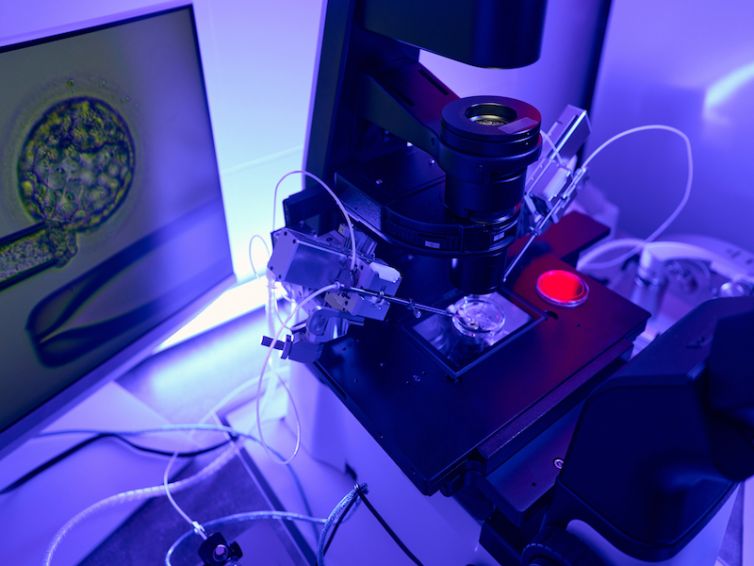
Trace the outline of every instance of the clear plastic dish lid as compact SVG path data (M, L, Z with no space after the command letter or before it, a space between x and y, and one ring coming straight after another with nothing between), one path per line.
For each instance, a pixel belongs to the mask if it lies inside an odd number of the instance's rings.
M506 314L504 309L505 305L495 299L499 295L493 294L491 295L467 295L448 307L448 311L453 313L452 322L455 329L463 335L488 344L493 344L505 334L505 328Z

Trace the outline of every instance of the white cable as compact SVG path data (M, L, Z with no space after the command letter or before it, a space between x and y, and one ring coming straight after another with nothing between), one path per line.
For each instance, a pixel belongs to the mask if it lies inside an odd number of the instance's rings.
M561 167L567 168L567 164L560 154L560 152L547 132L540 130L540 134L545 142L550 146L558 162Z
M257 430L260 443L267 454L273 461L283 465L288 464L294 459L300 450L301 440L300 434L297 435L296 445L292 454L289 458L281 460L271 452L264 438L264 434L261 426L260 399L265 372L275 346L278 342L283 332L288 325L295 317L304 305L320 295L329 291L337 289L341 286L337 284L332 284L321 288L309 295L297 304L285 321L285 323L278 331L268 347L262 366L259 379L257 383L257 393L255 406ZM292 397L288 388L285 387L295 411L298 423L297 428L301 426L298 420L298 412Z
M170 472L177 458L178 451L174 452L165 469L162 485L123 492L103 499L93 504L73 517L56 533L46 554L45 564L49 566L57 549L66 535L81 522L102 509L131 501L139 501L161 496L165 496L176 511L192 528L198 535L207 537L200 523L191 519L174 499L173 495L197 484L213 475L235 456L239 446L233 446L190 478L169 483ZM259 441L250 434L220 425L208 425L202 424L244 390L252 387L256 378L239 385L212 407L199 424L177 425L167 425L162 427L132 431L122 431L122 435L126 436L195 430L211 431L227 433ZM105 431L79 429L77 430L44 432L39 436L49 436L67 434L98 434Z
M253 386L256 380L258 386L255 402L256 422L258 430L259 438L257 439L249 435L260 443L268 456L275 462L286 466L297 456L301 446L301 422L299 412L294 399L290 390L278 374L279 381L285 390L293 410L296 421L296 441L293 453L289 458L281 459L272 452L265 440L261 425L260 403L263 380L271 357L271 351L285 329L289 327L289 322L297 315L299 310L312 299L322 293L338 287L338 285L330 285L310 295L300 302L282 324L268 350L261 369L259 377L245 382L235 388L212 407L199 423L203 423L219 411L223 407L243 391ZM163 484L166 496L171 505L184 520L195 529L199 523L195 520L191 519L173 497L168 482L170 472L177 458L177 451L169 460L163 474ZM233 434L239 431L225 430ZM193 430L209 430L209 429L194 429Z
M151 487L131 490L110 496L91 505L67 521L57 532L53 538L45 556L45 566L50 566L55 553L64 539L74 527L89 517L106 508L124 503L142 501L166 495L163 484ZM235 454L235 447L221 454L207 466L191 477L170 483L170 489L174 492L179 492L189 488L209 477L224 466ZM191 527L196 529L197 525L192 522Z
M247 381L236 387L212 407L197 425L167 425L173 427L183 427L175 430L189 430L218 431L247 438L259 442L257 438L252 435L221 424L216 425L202 424L213 416L217 419L217 412L224 406L240 394L243 390L251 388L256 378ZM173 496L173 490L170 486L169 481L170 472L177 459L178 452L174 452L163 472L163 484L164 494L175 511L201 536L205 537L204 530L200 523L189 516L178 503ZM233 446L230 450L234 457L238 450L239 446Z
M636 250L641 250L647 241L635 238L621 238L608 241L595 247L581 257L578 262L578 268L581 269L588 267L602 269L620 264L634 254ZM625 248L631 248L630 253L619 256L620 262L615 259L603 262L594 263L594 259L611 251Z
M271 320L270 314L274 313L277 320L280 324L288 330L292 330L291 327L287 326L281 315L278 298L275 294L276 284L274 279L269 279L268 288L268 325L271 329L269 333L274 334L275 330L274 324Z
M174 499L173 494L188 488L211 476L236 454L238 447L234 446L189 479L169 483L170 472L177 458L178 451L174 452L165 468L162 485L119 493L101 500L71 518L56 534L48 550L45 564L49 565L56 550L68 532L86 518L104 508L133 500L141 500L165 495L176 512L201 536L206 537L204 529L200 523L192 519ZM276 457L263 439L258 399L256 405L257 425L259 429L260 442L269 456L276 462L289 463L299 453L301 442L301 424L299 414L291 393L286 384L280 380L289 398L296 418L296 444L293 455L284 461ZM351 269L355 267L356 255L355 236L352 224L342 204L332 191L319 178L305 171L292 171L283 176L276 185L274 198L276 203L278 188L285 178L295 173L300 173L310 177L321 184L334 199L343 213L348 226L352 244ZM320 290L306 298L294 309L278 331L265 359L260 373L257 394L259 396L265 371L269 362L274 345L301 307L319 294L339 286L331 285ZM254 383L254 378L237 387L215 404L200 422L200 426L244 390L252 387ZM250 435L226 427L222 429L197 428L196 425L183 425L182 428L160 429L160 433L170 430L219 430L257 440ZM257 276L251 255L253 242L257 237L263 242L269 254L269 247L260 235L253 235L249 242L249 256L254 278Z
M603 150L616 141L622 138L635 133L651 130L658 130L670 132L678 136L683 140L687 155L687 177L682 198L674 210L652 233L643 240L628 239L611 241L595 247L578 261L578 268L582 269L587 266L597 269L602 269L619 265L637 252L647 243L653 241L668 228L684 209L691 194L693 179L693 155L690 141L687 135L679 129L670 126L659 124L652 124L628 129L613 136L603 143L591 154L585 160L581 168L586 169L589 165ZM611 250L629 246L632 248L628 252L610 260L602 262L594 262L594 259Z
M271 256L271 250L266 240L260 234L253 234L249 240L248 247L248 256L252 272L251 279L253 280L267 273L266 269L260 273L256 268L253 257L253 244L255 240L260 241L264 247L267 258L266 265ZM274 294L276 283L274 279L268 277L268 307L273 308L271 306L274 300L275 307L277 304ZM277 308L273 309L278 320L282 325L283 321Z
M248 380L235 388L212 407L199 422L203 423L216 414L223 407L245 390L251 388L256 380L259 379L259 386L255 403L257 418L257 424L259 428L259 406L262 381L266 368L266 363L263 367L259 377ZM259 431L260 441L266 452L275 462L290 463L300 450L302 432L299 412L292 394L282 378L273 368L274 373L285 390L293 410L296 422L296 441L293 455L288 459L282 461L272 453L263 438L263 431ZM199 523L191 518L178 503L172 495L168 482L171 470L177 459L177 451L171 457L163 473L163 484L168 501L178 514L189 524L196 528ZM281 320L279 312L275 312L281 323L281 332L285 329L289 329L288 323L298 311L294 311L286 321ZM273 300L274 282L270 281L268 288L268 302ZM255 238L259 238L265 245L266 250L269 255L269 249L261 236L253 235L249 243L249 252ZM280 336L278 332L276 340ZM255 270L252 262L252 269Z
M108 497L92 505L69 520L56 534L48 551L46 564L49 564L57 548L68 532L86 518L102 509L118 504L161 496L166 496L180 516L186 521L199 536L206 538L206 533L202 524L194 520L177 504L172 495L196 484L220 470L225 463L235 456L238 446L233 446L210 464L190 478L171 483L167 482L171 465L175 458L174 454L163 475L163 485L124 492ZM43 437L69 435L94 435L107 434L123 436L136 436L191 431L205 431L229 434L258 442L259 440L251 434L221 424L217 425L198 423L200 424L177 424L141 429L120 431L96 429L67 429L44 432L39 435Z
M257 391L255 401L255 410L258 439L250 435L229 427L208 425L199 426L191 425L176 425L183 426L183 430L220 430L228 433L251 438L259 442L272 461L284 465L290 464L300 451L302 434L300 417L297 406L290 390L284 380L276 374L288 397L295 416L296 424L296 441L293 453L287 459L282 459L272 452L264 437L261 422L260 400L264 376L271 359L271 354L283 331L289 327L289 323L298 313L302 307L322 293L339 288L338 284L333 284L324 287L309 295L297 304L275 335L266 353L257 382ZM176 511L199 534L203 536L203 530L198 522L190 518L172 496L168 482L169 472L177 457L177 453L174 453L167 465L163 475L163 484L167 498ZM201 424L212 415L216 415L219 410L242 391L252 386L254 381L249 380L234 389L216 404L201 421Z
M269 260L271 256L271 250L266 240L260 234L253 234L249 240L248 247L248 255L252 273L251 280L256 279L262 275L267 273L266 270L260 273L256 268L253 257L253 244L255 240L260 241L264 248L267 258L266 264ZM268 302L267 306L268 324L272 324L269 315L272 310L279 322L283 324L284 322L277 308L277 301L274 293L276 285L276 281L272 278L268 278ZM274 334L274 327L272 327L269 332Z
M276 223L277 197L279 188L283 181L290 176L296 174L300 174L313 180L319 184L332 198L340 210L346 222L349 232L351 243L351 257L350 270L355 270L357 254L354 228L351 219L342 202L328 185L316 175L304 170L292 170L283 175L278 181L274 189L273 204L272 231L275 230Z
M280 512L274 511L255 511L257 512L242 513L231 515L208 521L205 524L210 528L224 525L242 523L257 520L276 520L299 521L317 524L325 524L328 520L324 518L312 517L295 513ZM195 532L193 531L187 531L173 543L166 553L165 560L165 566L172 566L172 561L173 555L179 546Z
M213 417L217 418L218 411L235 398L243 391L252 387L257 378L253 378L236 387L213 406L202 418L197 425L184 425L183 430L220 430L230 434L235 434L258 441L258 439L249 434L226 427L222 425L205 425L204 423L209 419ZM167 464L163 473L163 484L164 494L167 498L170 504L179 515L201 535L204 531L196 527L201 524L189 516L178 503L173 496L169 482L169 478L172 468L177 460L177 452L174 452ZM234 456L239 448L235 446L231 448Z
M299 413L293 395L282 377L275 372L281 385L285 390L296 419L296 442L293 452L290 457L282 460L271 452L265 439L261 424L261 395L265 372L270 363L272 350L285 329L290 330L290 322L295 319L302 306L320 294L339 287L335 285L328 285L308 296L294 308L285 321L281 320L279 311L271 304L275 301L272 295L272 287L268 288L268 302L271 310L275 310L278 320L281 324L281 328L274 334L274 338L268 349L267 353L263 362L258 383L255 404L256 423L261 445L267 454L274 462L285 465L290 464L300 451L301 443L301 425ZM313 173L303 170L293 170L284 174L277 182L274 189L273 198L272 231L276 228L277 201L279 189L284 180L293 175L298 174L315 181L330 195L342 214L347 226L351 243L350 266L351 271L355 270L357 258L357 248L354 228L350 217L342 202L335 193L323 180ZM272 330L274 327L268 309L268 324Z
M254 263L253 254L253 244L256 239L261 242L265 250L268 260L271 255L271 251L269 246L266 240L262 236L258 234L253 234L249 240L248 247L248 256L252 273L252 279L255 279L262 275L266 273L266 269L261 273L258 272Z
M252 281L257 279L261 276L267 274L267 269L261 272L257 270L253 256L253 243L258 240L263 245L266 256L265 266L271 257L271 250L265 238L259 234L253 234L248 241L247 249L247 253L251 269L251 276L246 279ZM272 302L274 298L274 292L276 284L275 280L268 277L268 298L269 302ZM283 322L277 309L275 309L278 321L282 323ZM276 300L274 304L278 304Z
M144 500L167 495L163 485L132 490L113 495L97 502L82 511L72 518L56 533L45 557L45 564L49 566L57 549L67 534L77 525L90 516L106 508L119 504ZM71 435L92 435L105 434L123 436L141 436L155 434L173 433L195 430L223 433L258 441L253 435L225 425L197 424L176 424L133 430L76 429L66 429L44 432L38 435L44 437ZM236 447L231 447L204 468L191 477L173 482L169 484L169 491L176 493L189 488L217 472L235 455ZM200 523L191 520L188 516L181 513L196 534L206 539L205 529ZM314 519L323 523L325 519Z
M171 471L177 459L178 453L176 450L171 456L163 472L162 485L164 490L164 494L173 508L197 533L206 538L204 531L200 524L189 516L178 503L173 496L173 491L170 486L169 479ZM225 396L209 410L197 425L183 425L184 427L191 426L191 428L183 428L183 430L219 430L215 428L206 428L224 425L205 425L204 423L210 418L216 415L217 411L233 398L230 394ZM234 456L237 454L238 446L234 446L228 451ZM254 438L239 431L231 433L250 438ZM228 432L227 427L223 427L221 430ZM230 393L235 394L238 387ZM166 425L170 427L175 427L180 425Z

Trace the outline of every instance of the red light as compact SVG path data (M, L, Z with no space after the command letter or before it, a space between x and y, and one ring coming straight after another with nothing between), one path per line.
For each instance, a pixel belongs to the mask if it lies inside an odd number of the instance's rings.
M587 299L588 293L588 288L583 279L574 273L563 270L551 270L541 274L538 278L536 285L537 291L541 297L550 302L559 306L575 307L581 304Z

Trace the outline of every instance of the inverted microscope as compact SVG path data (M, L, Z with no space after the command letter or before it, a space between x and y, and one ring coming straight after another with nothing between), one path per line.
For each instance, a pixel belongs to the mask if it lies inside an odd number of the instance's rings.
M582 213L566 213L588 172L577 164L590 127L586 111L569 105L547 131L542 129L540 113L528 103L495 94L461 98L419 62L420 49L478 67L512 68L533 64L539 57L545 10L545 0L438 3L431 0L330 0L326 9L305 160L307 175L303 190L284 200L285 226L275 231L268 275L283 285L294 300L322 290L306 307L307 315L284 340L264 339L285 357L305 364L326 384L422 493L454 496L481 524L481 544L501 563L550 564L622 563L605 548L639 561L680 559L710 528L740 482L754 472L750 377L754 308L753 298L721 299L705 305L631 360L634 339L643 331L650 313L575 268L580 253L608 235L609 229ZM541 477L532 483L530 468L543 462Z

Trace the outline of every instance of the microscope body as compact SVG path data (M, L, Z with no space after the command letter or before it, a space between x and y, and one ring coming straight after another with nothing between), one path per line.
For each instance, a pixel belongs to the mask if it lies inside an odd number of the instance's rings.
M480 543L501 562L518 563L547 521L549 504L582 407L594 389L626 364L650 314L574 268L580 252L608 235L607 228L579 213L562 216L583 174L572 166L589 130L585 112L569 106L550 131L556 150L542 147L540 112L527 103L494 94L461 98L418 62L422 48L475 66L514 67L533 63L539 56L545 1L481 0L439 4L431 0L329 0L325 15L306 149L306 169L331 186L354 224L355 253L339 207L309 178L301 191L284 200L286 227L274 233L270 274L300 295L336 281L338 285L310 307L323 332L308 328L281 350L304 363L330 389L421 493L453 496L480 523ZM557 281L577 282L579 297L567 297L572 288L545 288L542 277L554 275ZM560 531L569 525L552 519Z

